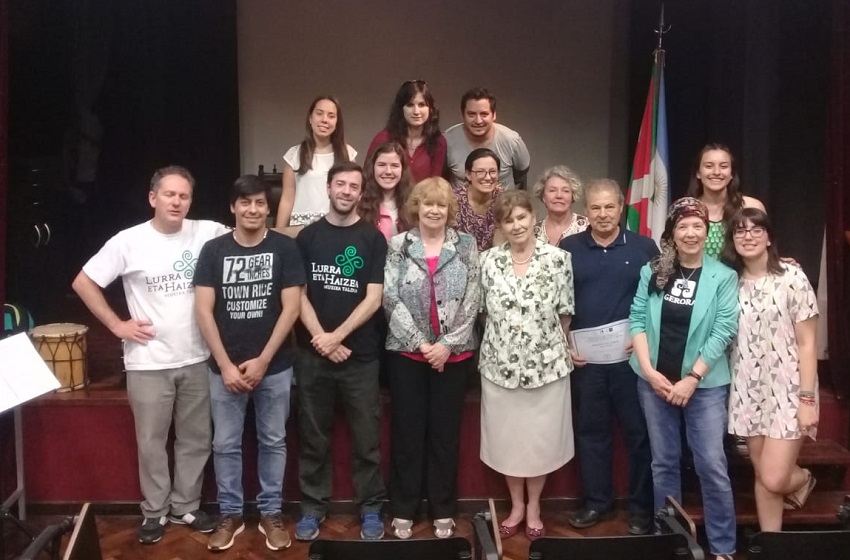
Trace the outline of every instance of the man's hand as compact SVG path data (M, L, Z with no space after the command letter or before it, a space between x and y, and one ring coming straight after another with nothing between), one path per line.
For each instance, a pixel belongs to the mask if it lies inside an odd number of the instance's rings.
M335 351L324 357L335 363L341 363L348 359L351 354L351 350L344 346L340 344Z
M122 340L127 340L136 342L145 345L156 336L156 332L152 325L151 321L146 319L130 319L121 322L114 326L111 331L115 336Z
M327 357L338 349L342 342L341 337L334 332L329 333L324 332L315 336L311 339L311 343L316 351L322 356Z
M586 359L575 351L574 349L570 348L569 351L572 361L575 367L578 368L585 366L587 363Z
M220 367L223 384L228 391L232 393L241 393L250 392L252 388L243 378L242 372L237 366L230 364L225 367Z
M252 391L261 382L268 369L269 362L262 357L258 357L253 359L247 360L238 366L242 376L242 379L249 385Z

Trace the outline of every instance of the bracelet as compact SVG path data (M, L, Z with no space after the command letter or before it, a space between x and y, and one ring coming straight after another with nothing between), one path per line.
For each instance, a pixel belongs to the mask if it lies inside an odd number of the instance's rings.
M814 399L800 399L800 404L810 406L816 406L816 403Z
M802 390L798 392L798 396L802 398L809 398L814 399L816 396L814 392L815 391L804 391Z
M686 376L691 377L696 379L698 384L703 380L703 376L702 376L697 373L693 371L689 371Z

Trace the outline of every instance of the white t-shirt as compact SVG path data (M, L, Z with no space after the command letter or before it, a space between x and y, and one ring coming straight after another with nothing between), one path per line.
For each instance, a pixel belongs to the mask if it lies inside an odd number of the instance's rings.
M121 275L130 316L134 319L149 319L156 333L155 337L145 345L130 341L124 341L124 361L126 370L159 370L176 368L201 362L208 358L209 352L197 326L194 311L194 290L192 280L200 251L206 242L229 231L224 225L210 220L183 220L182 230L174 235L157 232L149 221L124 230L115 235L84 266L82 271L103 289Z
M499 180L501 185L507 190L516 188L513 176L514 170L524 171L530 167L530 156L526 145L519 134L513 130L498 123L494 123L495 133L491 145L484 146L494 151L500 159L500 169ZM462 122L449 128L443 133L447 143L447 164L451 172L451 182L454 189L462 188L466 183L465 163L468 156L473 150L466 137Z
M300 144L290 148L282 158L295 171L296 183L295 199L290 222L290 226L307 225L324 216L329 211L329 200L327 194L327 175L334 163L334 153L314 153L312 161L312 168L302 175L297 172L300 167ZM354 161L357 153L351 146L346 144L350 161Z

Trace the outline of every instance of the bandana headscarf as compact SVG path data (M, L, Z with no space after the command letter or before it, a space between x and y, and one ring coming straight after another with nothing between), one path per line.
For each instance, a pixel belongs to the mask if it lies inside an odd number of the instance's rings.
M702 202L692 197L683 197L673 202L668 212L660 243L660 254L650 262L650 267L654 277L654 284L650 283L650 291L663 291L669 279L674 272L678 257L673 238L673 231L680 220L689 217L698 217L704 222L707 229L709 221L707 209Z

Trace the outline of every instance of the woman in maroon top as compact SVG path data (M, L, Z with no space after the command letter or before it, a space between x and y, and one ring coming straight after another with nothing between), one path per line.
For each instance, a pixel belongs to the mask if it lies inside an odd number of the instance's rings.
M429 177L442 175L447 151L446 142L439 128L439 112L429 88L424 80L410 80L403 83L396 95L392 105L386 127L377 134L369 146L367 157L381 144L390 141L400 144L404 149L407 157L413 184Z

